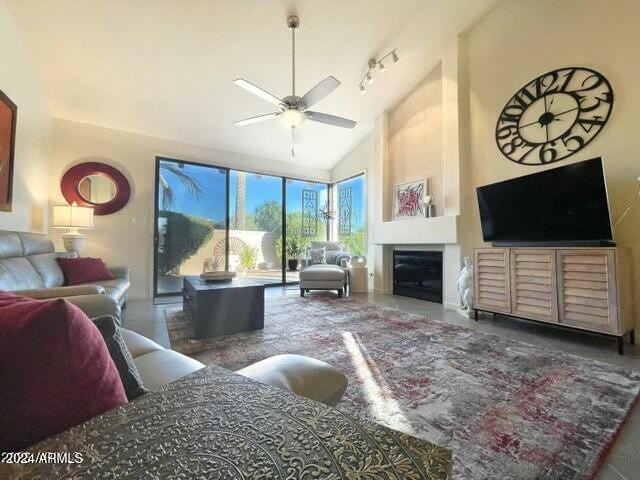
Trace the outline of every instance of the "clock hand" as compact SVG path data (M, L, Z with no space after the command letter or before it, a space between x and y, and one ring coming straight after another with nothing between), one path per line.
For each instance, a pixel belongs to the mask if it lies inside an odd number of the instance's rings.
M557 117L565 114L579 109L579 107L576 107L556 114L552 114L555 116L553 117ZM519 126L519 128L525 128L532 125L536 124L540 124L541 127L542 125L539 120L523 125ZM559 119L555 118L554 119L554 121L560 121Z
M579 109L579 107L576 107L571 109L555 114L554 112L554 115L555 117L571 112Z
M549 139L549 130L548 125L549 125L548 123L543 126L545 126L546 140L548 143Z
M524 128L535 124L539 124L542 128L542 125L539 120L532 122L525 125L520 126L519 128Z

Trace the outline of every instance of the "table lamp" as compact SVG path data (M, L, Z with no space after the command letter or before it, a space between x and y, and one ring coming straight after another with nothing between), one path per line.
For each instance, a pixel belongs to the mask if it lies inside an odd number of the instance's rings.
M69 228L69 232L62 236L66 251L74 256L78 257L84 243L85 236L77 231L80 229L88 229L93 228L93 208L78 206L76 202L71 205L57 205L53 206L53 211L52 228Z

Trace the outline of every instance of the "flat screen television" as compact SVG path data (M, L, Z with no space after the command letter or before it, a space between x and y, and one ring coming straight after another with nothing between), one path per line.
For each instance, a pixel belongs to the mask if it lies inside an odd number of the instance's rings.
M500 246L535 245L558 246L594 246L613 245L613 240L604 173L601 157L477 188L477 195L484 241Z

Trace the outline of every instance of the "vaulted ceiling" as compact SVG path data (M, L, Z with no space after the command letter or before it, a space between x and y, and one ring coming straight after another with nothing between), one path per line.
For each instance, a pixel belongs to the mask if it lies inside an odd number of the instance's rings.
M30 50L43 83L54 117L322 168L330 168L356 145L372 126L375 117L398 102L438 62L443 48L459 33L483 16L498 0L22 0L5 0ZM274 111L273 106L232 84L235 78L242 77L281 97L291 94L290 32L286 27L286 16L293 12L302 19L297 35L297 93L303 93L330 74L341 80L342 85L313 109L353 119L359 123L353 131L310 122L302 126L294 160L290 156L290 137L278 120L241 127L233 126L235 120ZM366 95L360 95L358 85L369 58L396 48L402 59L371 85Z

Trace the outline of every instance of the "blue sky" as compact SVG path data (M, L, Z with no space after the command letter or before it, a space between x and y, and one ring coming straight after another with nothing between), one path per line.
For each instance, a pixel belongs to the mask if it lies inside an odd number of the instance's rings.
M197 199L190 193L174 175L169 172L163 171L162 173L174 191L175 202L173 210L194 216L211 219L217 222L222 222L225 218L225 172L214 168L204 166L184 164L182 171L197 180L203 191L201 198ZM246 206L247 212L253 212L256 207L269 200L281 201L281 178L272 176L247 173L246 178L247 201ZM326 191L326 185L297 180L287 181L286 189L287 195L287 208L288 212L301 210L302 189L312 189L320 191ZM352 210L354 214L354 224L356 228L362 225L364 221L363 205L364 201L364 175L339 184L338 189L350 186L353 188ZM235 191L237 179L237 171L230 171L230 213L233 218L235 207ZM326 194L321 194L318 203L321 208L326 202Z
M224 221L226 213L225 196L225 173L215 168L205 167L185 164L181 171L197 180L202 189L203 195L198 199L193 196L171 172L160 170L162 174L174 192L175 201L172 210L194 216L211 219L217 222Z

